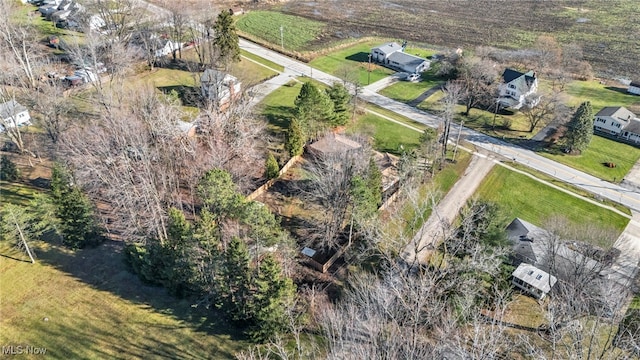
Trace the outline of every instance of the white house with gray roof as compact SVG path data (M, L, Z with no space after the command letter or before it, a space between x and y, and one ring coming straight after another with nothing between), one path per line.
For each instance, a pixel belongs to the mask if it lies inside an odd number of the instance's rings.
M27 108L20 104L14 99L10 100L10 101L0 104L0 132L3 132L6 128L10 128L14 127L19 126L29 125L31 119Z
M430 63L428 60L415 55L409 54L405 52L405 47L395 42L391 42L377 47L371 50L371 61L393 69L409 73L420 73L429 69Z
M595 115L594 124L594 130L608 135L612 135L635 144L640 144L640 121L634 113L623 107L605 107Z
M512 274L512 284L516 287L538 299L543 299L551 290L557 281L556 277L532 265L525 263L521 263Z
M519 109L526 104L530 106L536 106L539 101L539 96L536 95L538 87L538 81L535 72L531 71L524 73L512 69L506 68L502 76L503 80L499 87L499 96L498 101L501 106L515 109Z

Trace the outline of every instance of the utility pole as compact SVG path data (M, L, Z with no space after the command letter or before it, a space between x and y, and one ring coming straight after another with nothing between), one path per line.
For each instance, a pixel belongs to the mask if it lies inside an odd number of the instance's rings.
M280 28L281 42L281 47L282 51L284 51L284 47L283 34L283 27L281 24Z
M495 123L498 109L499 105L499 99L496 99L496 103L492 125L492 130L495 130Z
M457 137L454 150L453 157L453 162L455 162L455 160L459 143L461 132L463 126L464 120L461 120Z

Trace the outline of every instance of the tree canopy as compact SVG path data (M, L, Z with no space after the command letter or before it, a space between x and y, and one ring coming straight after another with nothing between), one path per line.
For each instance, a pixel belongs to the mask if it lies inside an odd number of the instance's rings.
M214 25L214 31L215 33L213 42L219 54L221 60L226 67L231 62L236 62L240 61L240 55L239 40L232 15L229 10L222 10L219 14Z
M579 106L568 125L567 132L565 136L566 150L570 153L582 152L587 148L590 143L593 133L593 113L591 103L588 100Z

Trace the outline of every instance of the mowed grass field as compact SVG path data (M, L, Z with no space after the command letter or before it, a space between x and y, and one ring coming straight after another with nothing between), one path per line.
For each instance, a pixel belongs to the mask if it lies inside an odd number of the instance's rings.
M614 229L618 234L622 232L628 223L629 219L613 212L569 195L556 189L549 187L522 174L512 171L500 166L496 166L483 181L477 192L477 197L498 203L504 210L509 220L518 217L542 227L550 217L560 216L564 217L572 224L579 227L588 224L605 229ZM613 244L598 244L610 247Z
M401 81L395 83L383 89L379 93L382 95L400 102L409 103L417 99L425 92L433 88L444 84L443 80L433 75L429 72L422 73L421 81L417 82Z
M553 160L564 164L610 182L620 182L640 158L640 149L636 147L595 135L594 134L588 148L580 155L569 155L561 152L557 153L540 152L540 154ZM616 167L611 169L604 164L610 162L614 163Z
M360 84L367 85L382 79L394 73L395 71L381 66L374 63L369 64L369 60L368 56L372 48L385 43L389 40L370 39L344 48L323 56L319 56L311 61L310 65L318 69L342 78L346 76L350 79L357 79Z
M283 45L286 50L300 51L304 49L323 31L325 24L321 22L307 19L303 17L294 16L272 11L251 11L246 14L242 15L236 23L237 29L243 32L264 40L273 44Z
M36 240L31 244L37 257L35 265L24 261L27 256L5 243L0 244L0 345L44 347L48 358L67 359L117 359L152 358L229 359L248 344L236 338L237 332L231 327L218 321L217 313L200 308L193 308L191 302L170 297L163 288L146 286L133 274L127 271L120 252L121 243L106 243L96 248L74 252Z

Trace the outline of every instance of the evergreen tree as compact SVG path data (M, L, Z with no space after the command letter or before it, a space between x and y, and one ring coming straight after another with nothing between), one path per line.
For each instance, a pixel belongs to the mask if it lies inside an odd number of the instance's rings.
M163 261L162 267L159 269L162 273L162 279L169 292L178 296L184 296L191 292L195 285L195 276L192 266L192 258L191 254L193 247L192 225L186 220L183 212L175 208L170 208L168 215L167 239L166 243L162 244L161 257Z
M238 216L241 210L243 199L242 195L237 192L236 187L229 173L221 169L214 169L207 172L201 180L197 188L198 193L204 204L216 218L234 218Z
M569 153L581 152L587 149L593 134L593 113L591 103L588 101L581 104L574 114L568 126L567 132L565 136L566 148Z
M265 176L268 180L273 179L278 177L279 173L279 165L273 154L270 151L269 153L266 160L265 167Z
M222 266L222 272L219 287L219 292L221 303L219 304L228 316L234 321L243 326L250 318L249 307L250 285L251 276L250 269L250 258L246 244L237 238L233 238L226 249Z
M224 10L220 12L214 25L215 36L213 42L225 67L229 65L230 62L240 62L240 56L239 39L236 30L233 18L229 10Z
M314 135L323 129L326 125L332 121L334 113L333 103L326 92L320 90L317 86L310 82L305 82L302 86L299 94L294 103L296 107L295 112L296 117L299 121L307 137Z
M260 264L254 277L254 285L255 291L252 304L253 323L248 330L250 336L254 341L263 342L267 340L280 332L285 330L285 320L286 308L291 304L295 291L295 287L291 280L283 275L279 264L271 255L267 255Z
M70 175L61 165L57 164L53 168L51 184L51 196L56 210L55 213L60 222L60 233L62 237L63 244L72 248L82 248L89 244L94 244L100 238L97 224L95 218L93 206L88 197L76 186L72 184Z
M306 142L306 138L305 133L302 128L298 120L294 118L290 122L286 136L285 147L291 157L297 156L302 154L304 150L304 145Z
M0 158L0 180L3 180L11 182L16 181L19 177L19 171L16 165L6 156L2 155Z
M351 96L347 88L343 84L339 83L335 83L332 87L326 90L327 94L332 101L334 106L334 114L333 118L331 122L334 126L347 124L346 123L349 117L349 110L348 106L351 100Z
M382 173L375 160L372 156L369 161L367 172L367 187L371 190L373 200L377 209L382 203Z

